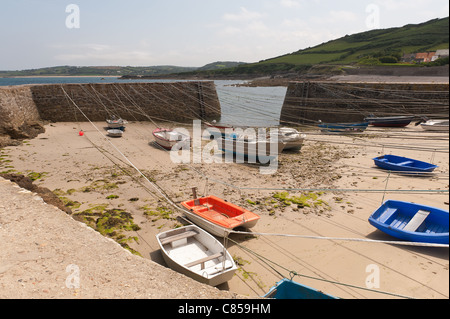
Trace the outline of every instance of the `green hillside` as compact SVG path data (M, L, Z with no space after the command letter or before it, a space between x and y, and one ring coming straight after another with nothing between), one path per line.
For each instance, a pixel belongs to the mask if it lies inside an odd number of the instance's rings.
M13 76L117 76L140 77L155 77L178 73L184 73L194 71L199 71L220 70L234 67L246 63L242 62L217 61L217 62L210 63L202 67L183 67L166 65L160 66L137 67L125 66L64 66L50 67L35 69L12 71L0 71L0 77Z
M217 70L218 70L235 67L240 65L243 64L247 64L243 62L230 62L218 61L220 62L216 62L210 63L204 66L197 69L197 71Z
M432 51L449 48L449 17L442 19L437 19L429 21L425 23L414 25L407 25L403 27L375 30L346 36L342 38L324 43L315 47L303 50L264 61L260 63L285 63L297 65L328 63L343 64L356 63L369 56L373 57L392 56L400 58L404 54L418 52Z
M192 67L164 66L134 67L129 66L125 67L117 66L60 66L55 67L50 67L16 71L0 71L0 76L112 76L133 75L156 76L167 74L196 70L198 68Z
M412 24L397 28L382 29L369 31L347 36L321 44L317 46L297 51L292 53L250 64L243 65L233 68L208 73L208 75L218 75L229 76L241 74L250 75L277 74L289 72L304 72L313 66L328 65L330 70L334 65L369 64L376 60L379 65L379 58L392 56L399 60L404 54L445 49L449 49L449 17L441 19L436 19L420 24Z

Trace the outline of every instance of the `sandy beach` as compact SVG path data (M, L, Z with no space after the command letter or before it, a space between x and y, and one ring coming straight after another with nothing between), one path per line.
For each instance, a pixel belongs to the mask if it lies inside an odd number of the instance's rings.
M35 184L49 189L59 196L70 210L74 219L91 223L98 214L117 212L129 213L126 226L107 235L127 246L139 256L165 266L155 237L157 233L183 225L182 213L169 205L147 180L156 183L176 204L192 198L191 189L196 186L200 195L215 195L259 214L261 219L251 232L271 235L232 234L225 244L240 267L233 279L219 289L250 297L262 296L279 280L297 273L294 280L341 298L357 299L374 298L401 298L406 297L432 299L449 298L449 277L448 248L415 247L365 241L372 240L397 241L370 226L367 219L383 200L392 199L410 201L448 210L449 166L449 133L426 132L413 124L405 128L389 129L369 128L365 133L345 136L322 134L318 130L301 128L307 136L301 152L285 152L279 156L278 168L274 174L263 175L256 164L216 163L203 163L177 164L172 162L169 153L157 147L151 133L155 125L148 122L132 122L128 126L122 138L108 138L102 123L56 123L45 125L46 132L20 145L0 150L0 172L20 174L33 177ZM375 167L372 158L385 154L393 154L410 157L440 165L434 174L424 177L390 174ZM292 198L302 196L302 203L293 203ZM374 269L379 281L373 281ZM210 142L204 139L203 146ZM137 172L136 167L146 178Z

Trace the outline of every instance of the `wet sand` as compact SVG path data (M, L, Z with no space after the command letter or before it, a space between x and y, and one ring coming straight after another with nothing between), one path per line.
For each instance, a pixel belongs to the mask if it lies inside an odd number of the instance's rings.
M217 288L252 297L261 296L283 277L288 277L296 271L295 280L340 298L395 298L400 295L418 298L449 298L448 248L412 247L370 242L327 239L322 237L349 238L396 241L373 228L366 219L386 199L406 200L442 208L448 210L448 194L437 191L448 191L449 181L448 133L428 133L413 125L400 129L382 129L370 128L363 134L342 136L323 134L316 130L304 129L307 138L301 151L281 154L276 174L262 175L257 164L220 163L176 164L171 161L169 153L155 146L152 135L153 123L135 122L129 124L122 138L105 137L104 123L95 123L96 129L90 123L59 123L47 125L46 132L22 145L1 150L0 172L22 173L36 178L35 184L51 189L68 204L74 218L82 219L87 216L87 211L94 212L117 209L130 213L139 229L122 232L127 244L141 256L165 266L154 235L183 223L182 214L164 201L159 193L131 166L130 162L144 174L148 180L155 182L176 203L191 199L191 189L196 186L200 195L212 194L244 207L260 215L261 219L251 232L277 234L277 236L232 234L226 245L240 267L232 281ZM383 154L395 154L432 162L440 166L434 174L426 177L408 176L387 173L374 167L372 158ZM379 270L379 291L393 294L377 293L352 286L367 288L366 281L372 279L373 269ZM287 199L304 194L304 205L292 203ZM282 234L309 236L316 238L287 237ZM210 142L203 140L203 147ZM223 162L223 156L216 159Z

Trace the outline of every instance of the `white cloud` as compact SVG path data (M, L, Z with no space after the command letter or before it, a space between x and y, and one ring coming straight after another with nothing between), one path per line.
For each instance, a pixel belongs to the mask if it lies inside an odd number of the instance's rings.
M293 8L298 8L302 6L303 5L299 2L301 1L293 0L281 0L280 3L282 7Z
M272 31L265 25L264 21L267 16L265 13L255 12L250 11L243 7L241 7L239 13L227 13L222 16L222 23L214 26L218 30L217 35L221 37L233 38L233 41L245 41L241 45L243 46L255 40L255 39L266 38L268 33Z
M155 60L151 53L148 51L134 48L133 50L126 50L116 46L99 44L81 44L79 45L53 45L52 47L57 50L64 50L64 53L56 54L54 55L55 60L72 65L98 65L102 66L109 65L130 65L130 61L134 65L152 65Z
M254 12L248 11L245 7L241 7L239 13L227 13L223 15L223 19L226 21L236 21L241 22L254 20L263 18L264 16L265 15L258 12Z
M408 9L412 8L417 9L423 8L421 9L427 8L428 4L429 4L429 0L377 0L374 4L378 4L388 11L396 11L404 9Z
M337 23L340 21L345 21L346 23L358 21L359 17L355 12L348 11L342 10L338 10L340 11L330 11L329 16L330 22L333 23Z

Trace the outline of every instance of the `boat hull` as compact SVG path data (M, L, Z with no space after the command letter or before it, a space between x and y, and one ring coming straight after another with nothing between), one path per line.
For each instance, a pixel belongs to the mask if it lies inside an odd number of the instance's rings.
M118 120L106 120L108 127L108 128L113 129L120 129L124 130L125 129L125 125L129 123L125 120L121 119Z
M303 145L306 135L301 133L296 130L292 128L284 128L284 127L279 129L278 137L279 141L280 141L286 144L284 147L283 151L287 150L292 151L297 151L301 149Z
M424 130L429 131L449 131L449 121L447 120L431 120L421 124L421 126Z
M205 230L209 233L215 236L219 237L224 238L228 236L232 230L233 229L223 227L200 216L192 212L190 212L185 214L186 216L191 222Z
M441 209L429 206L400 201L388 200L375 211L369 218L369 223L373 226L387 234L402 240L414 242L442 244L449 244L449 212ZM429 214L423 221L418 223L416 230L409 230L412 222L414 222L413 218L417 215L420 210Z
M438 166L429 163L408 158L394 155L382 155L384 156L377 157L373 159L376 166L382 169L393 171L407 172L411 172L428 173L433 172Z
M367 128L369 124L368 122L365 122L361 123L323 123L318 125L322 132L329 133L353 133L364 132Z
M339 299L335 297L327 294L326 294L315 289L298 283L288 279L284 279L280 281L274 286L269 291L266 295L262 296L266 298L281 299L308 299L312 300L331 299Z
M215 196L209 196L201 198L183 202L180 204L190 212L186 215L189 220L211 233L220 237L225 237L229 232L238 227L253 228L257 223L261 216L228 202Z
M300 150L303 145L306 135L299 133L296 129L285 127L280 128L276 128L276 132L278 132L278 141L285 144L282 150ZM236 127L229 125L216 125L209 123L205 123L209 130L211 136L217 139L221 138L225 138L229 135L233 133ZM258 127L251 127L255 130L255 134L258 129ZM244 127L240 129L245 129L248 127ZM254 138L256 137L252 136Z
M267 163L272 160L276 159L286 146L286 143L279 141L275 142L269 139L261 141L254 139L249 140L237 138L227 138L219 137L217 141L219 149L226 153L232 154L245 160L258 162L263 163Z
M230 125L218 125L206 122L205 123L205 124L208 128L209 133L210 131L211 136L213 136L217 138L221 137L225 137L226 133L224 132L227 130L234 130L234 127Z
M190 146L190 138L183 134L170 129L155 129L152 133L154 137L157 144L163 148L167 150L172 150L174 146L178 144L181 147L186 147Z
M410 116L393 116L391 117L371 117L365 118L365 121L369 122L371 126L372 125L378 127L405 127L409 125L414 119L416 117Z
M237 267L231 255L217 239L200 228L193 225L171 230L156 235L165 263L172 269L202 283L213 286L217 286L232 279L237 269Z
M107 129L108 136L113 137L122 137L123 135L123 131L119 129L109 129L108 131Z

